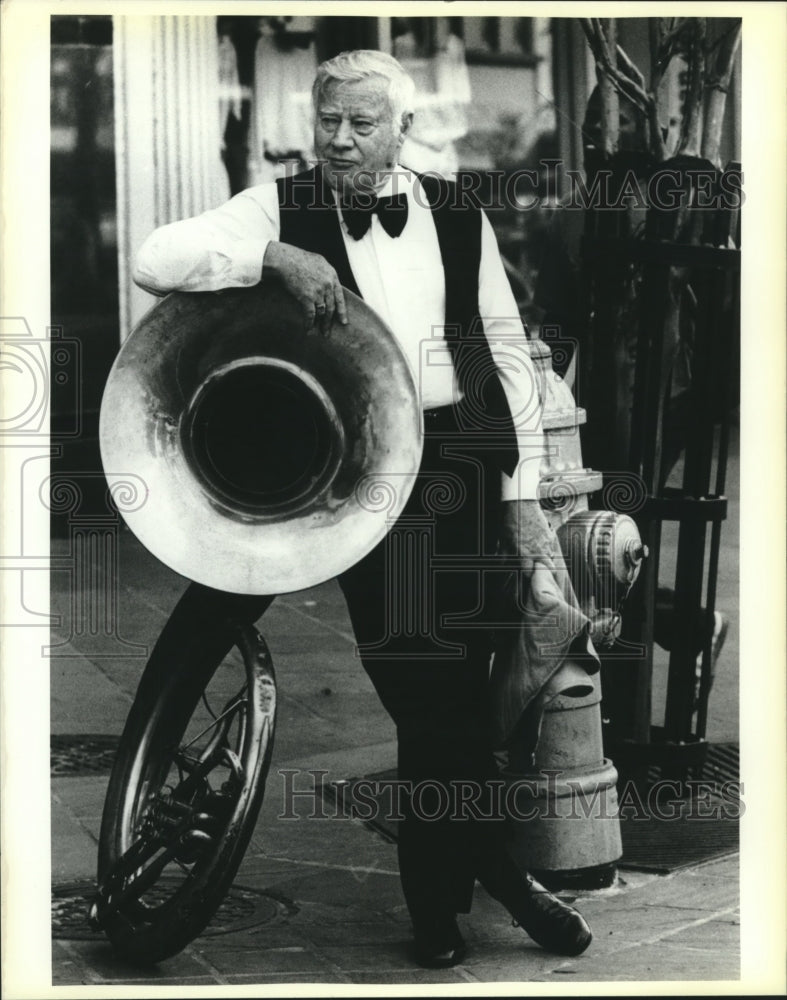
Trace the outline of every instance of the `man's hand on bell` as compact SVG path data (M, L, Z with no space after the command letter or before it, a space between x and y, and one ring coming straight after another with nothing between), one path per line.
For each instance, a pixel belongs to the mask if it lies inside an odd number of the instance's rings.
M308 328L315 327L323 334L328 334L335 315L341 323L347 324L348 320L343 290L335 270L322 256L303 250L282 242L271 241L266 250L263 262L262 277L276 275L301 305Z

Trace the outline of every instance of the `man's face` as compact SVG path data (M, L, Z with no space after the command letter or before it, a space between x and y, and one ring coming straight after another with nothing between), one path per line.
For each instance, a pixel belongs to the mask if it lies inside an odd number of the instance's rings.
M364 80L353 82L332 81L327 84L316 108L314 152L323 163L324 175L333 189L347 192L381 186L385 179L385 173L397 165L400 150L410 126L412 116L407 116L403 122L395 121L388 94L388 81L380 77L372 77Z

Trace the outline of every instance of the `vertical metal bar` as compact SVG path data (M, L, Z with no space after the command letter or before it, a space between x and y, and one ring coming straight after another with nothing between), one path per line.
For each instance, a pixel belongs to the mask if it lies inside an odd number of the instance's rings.
M691 740L696 658L695 649L701 603L706 533L704 521L687 518L680 521L675 579L673 620L672 624L674 639L669 659L665 728L667 738L676 742ZM693 375L690 390L689 423L684 462L683 491L688 500L696 502L706 493L702 480L705 452L704 438L706 434L708 334L708 289L703 277L695 272L692 283L697 300L694 334Z
M725 292L730 291L730 321L721 325L722 337L717 351L719 372L721 419L715 488L716 496L722 496L725 490L729 434L729 412L732 369L731 359L733 343L738 334L739 275L736 271L728 274L718 271L714 298L720 303L726 300ZM718 516L712 523L706 602L708 621L703 644L701 676L697 722L697 737L705 739L712 668L712 643L715 621L715 606L720 552L721 520Z

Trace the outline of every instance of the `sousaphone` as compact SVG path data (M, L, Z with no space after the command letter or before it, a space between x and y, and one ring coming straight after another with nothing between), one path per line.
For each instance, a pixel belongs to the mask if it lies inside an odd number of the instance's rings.
M346 326L335 319L327 335L307 328L299 304L275 281L249 288L205 293L173 293L154 307L133 331L118 353L104 392L100 418L101 455L110 490L130 474L140 477L147 491L143 504L123 514L131 530L156 557L182 576L221 590L249 594L280 594L303 589L331 579L357 562L380 541L407 501L422 455L422 418L413 374L391 331L361 299L345 290L349 321Z

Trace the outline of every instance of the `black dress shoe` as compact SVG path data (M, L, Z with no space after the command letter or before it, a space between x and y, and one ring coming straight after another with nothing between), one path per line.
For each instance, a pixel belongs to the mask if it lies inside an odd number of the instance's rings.
M578 911L553 895L528 874L516 893L516 898L506 898L503 902L513 917L515 925L521 926L533 940L548 952L575 957L585 951L591 942L592 933L586 921Z
M414 946L413 951L416 962L424 968L448 968L459 964L466 956L467 948L453 916L439 917L432 917L425 919L414 920Z

